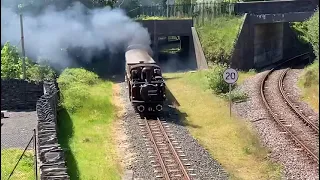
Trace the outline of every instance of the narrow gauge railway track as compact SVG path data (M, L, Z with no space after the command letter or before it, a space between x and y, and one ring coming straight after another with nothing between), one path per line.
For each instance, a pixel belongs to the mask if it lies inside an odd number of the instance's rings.
M280 92L283 98L286 102L287 104L297 116L299 116L301 120L302 120L309 126L319 135L319 127L311 121L298 109L297 109L295 105L290 99L287 95L283 87L284 85L284 79L287 73L290 69L291 68L286 68L282 73L279 79L278 84Z
M319 160L318 153L314 148L310 148L304 141L299 138L299 135L294 132L286 123L287 122L285 118L279 118L277 114L273 111L266 97L265 90L265 85L267 80L273 72L286 63L300 58L306 55L307 54L303 54L292 58L285 62L280 64L276 67L272 69L266 74L262 80L260 87L260 92L263 102L269 113L273 118L278 125L287 133L288 133L290 137L306 151L312 158L314 160L319 164ZM287 70L281 74L281 75L278 81L278 88L281 94L285 94L284 90L283 89L283 81L285 73ZM307 121L299 116L301 113L298 116L307 126L312 128L315 131L317 131L317 127L314 128L313 125L307 123L311 121ZM284 97L285 96L282 96L287 105L290 106L289 104ZM316 135L319 136L319 134Z
M193 169L186 169L191 164L187 163L188 159L185 158L186 155L181 151L181 147L178 146L178 144L170 134L168 135L169 130L166 130L166 122L162 121L158 118L148 119L144 117L139 125L142 127L142 131L145 131L145 139L151 141L151 147L147 148L150 154L154 154L148 157L155 159L151 163L155 170L154 172L157 179L174 180L191 180L194 175L196 174L192 174Z

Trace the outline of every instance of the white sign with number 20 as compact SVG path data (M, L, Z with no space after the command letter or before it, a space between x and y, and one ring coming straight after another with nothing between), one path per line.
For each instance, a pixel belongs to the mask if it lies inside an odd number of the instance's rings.
M238 79L238 73L235 69L229 68L225 70L223 74L223 78L226 83L231 84L235 83Z

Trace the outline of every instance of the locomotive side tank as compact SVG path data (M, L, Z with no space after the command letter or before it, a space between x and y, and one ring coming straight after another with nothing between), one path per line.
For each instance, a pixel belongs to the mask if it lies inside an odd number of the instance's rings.
M151 56L151 51L146 48L136 47L128 48L125 54L126 64L126 72L125 77L129 92L129 96L130 100L135 108L141 113L148 112L161 112L163 108L163 103L166 99L165 92L165 84L164 80L162 76L161 69L156 63Z

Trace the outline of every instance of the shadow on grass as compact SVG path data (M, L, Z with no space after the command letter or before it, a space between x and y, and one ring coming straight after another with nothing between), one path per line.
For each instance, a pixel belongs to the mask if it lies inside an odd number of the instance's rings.
M167 86L166 91L167 99L165 103L164 111L163 115L166 120L183 126L188 126L194 128L201 128L201 126L188 122L186 118L188 117L187 113L181 111L177 108L181 105L171 92L169 88Z
M58 139L59 143L64 150L65 154L65 158L68 171L68 175L69 175L71 180L74 179L79 179L80 175L80 173L78 169L77 163L72 152L70 147L71 139L73 136L73 123L71 118L69 114L66 109L62 108L58 111Z
M182 77L177 77L179 76L175 77L164 77L165 82L166 81L169 80L180 79Z

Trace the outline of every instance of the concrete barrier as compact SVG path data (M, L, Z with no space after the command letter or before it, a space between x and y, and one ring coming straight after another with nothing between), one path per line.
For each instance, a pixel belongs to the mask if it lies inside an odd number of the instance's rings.
M198 69L202 70L203 69L208 69L208 65L202 48L200 40L198 36L198 34L195 28L196 27L191 27L193 40L195 52L197 65Z

